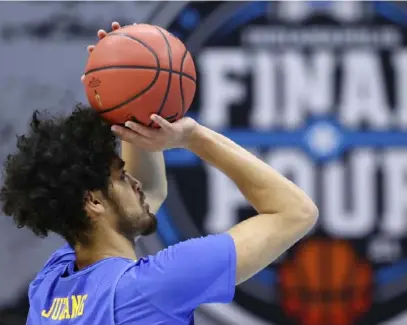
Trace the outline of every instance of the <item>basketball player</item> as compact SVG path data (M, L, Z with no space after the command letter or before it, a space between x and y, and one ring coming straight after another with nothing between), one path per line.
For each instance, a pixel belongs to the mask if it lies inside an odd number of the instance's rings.
M130 122L126 123L127 128L107 125L94 110L78 105L70 116L63 118L35 112L27 134L18 138L17 152L9 156L5 162L4 183L0 195L5 213L13 217L19 227L27 227L41 237L53 231L66 239L67 245L56 251L51 257L29 287L30 308L27 325L54 324L103 325L157 325L194 324L193 311L204 303L227 303L232 301L236 285L251 277L269 264L307 233L316 221L318 212L313 202L303 191L263 162L232 141L189 118L183 118L172 124L155 114L150 117L162 128L152 129ZM185 148L222 171L233 180L258 213L224 233L187 240L148 257L136 258L133 238L154 233L158 221L154 215L166 197L167 185L162 151L172 148ZM117 153L116 136L123 140L122 157ZM99 31L99 37L107 34L103 31Z

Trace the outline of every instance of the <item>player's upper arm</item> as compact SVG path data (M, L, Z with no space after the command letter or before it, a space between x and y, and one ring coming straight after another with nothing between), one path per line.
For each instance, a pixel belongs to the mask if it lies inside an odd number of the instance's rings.
M243 282L264 268L276 259L309 231L316 222L316 212L310 211L301 211L296 215L289 215L285 213L267 214L262 214L244 221L235 226L228 231L235 243L237 259L236 280L236 284Z
M220 234L187 240L161 251L155 256L150 257L149 263L138 271L136 284L137 290L159 309L177 317L185 317L201 304L210 303L226 303L233 300L235 288L236 262L236 254L234 242L229 234Z

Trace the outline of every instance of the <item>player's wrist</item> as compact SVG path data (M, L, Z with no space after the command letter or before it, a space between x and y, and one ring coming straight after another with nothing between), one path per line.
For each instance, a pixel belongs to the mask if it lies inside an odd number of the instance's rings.
M205 139L205 135L207 132L205 127L196 122L185 144L184 148L194 152L194 147L195 149L197 145L198 146L202 145L202 141Z

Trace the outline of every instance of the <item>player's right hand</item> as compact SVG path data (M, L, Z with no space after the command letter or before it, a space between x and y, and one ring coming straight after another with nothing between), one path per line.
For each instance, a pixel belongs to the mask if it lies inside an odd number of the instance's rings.
M112 131L124 141L131 143L138 147L148 151L161 151L173 148L182 148L187 146L190 138L198 126L198 123L194 120L188 117L183 117L175 122L171 123L158 115L154 114L150 118L161 127L159 128L152 128L136 123L129 121L125 123L126 127L116 126L118 125L112 126Z

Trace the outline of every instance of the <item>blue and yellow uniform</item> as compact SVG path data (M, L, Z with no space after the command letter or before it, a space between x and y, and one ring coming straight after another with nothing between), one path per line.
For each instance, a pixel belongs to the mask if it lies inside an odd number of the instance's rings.
M155 255L142 258L137 261L116 257L104 259L79 271L75 271L75 255L73 250L67 245L55 252L31 284L29 290L30 309L28 316L27 325L139 325L190 325L194 323L193 312L199 305L206 303L226 303L232 301L235 289L236 263L236 254L233 240L227 233L188 240L161 251Z

